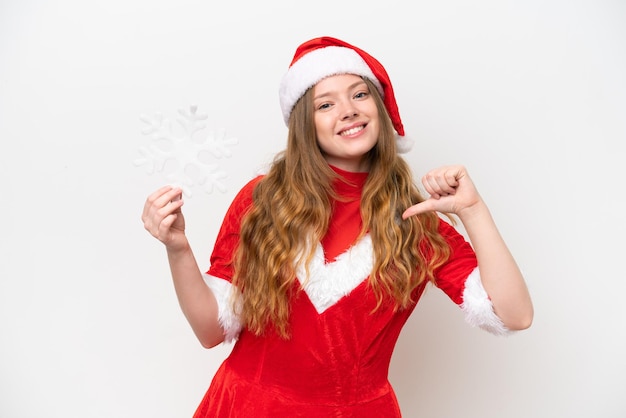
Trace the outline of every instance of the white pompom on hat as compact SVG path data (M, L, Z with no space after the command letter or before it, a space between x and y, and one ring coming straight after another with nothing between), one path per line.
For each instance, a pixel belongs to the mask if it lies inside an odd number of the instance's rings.
M412 143L405 135L390 79L386 71L380 62L364 51L356 47L338 39L330 37L320 37L309 40L298 47L288 70L281 80L279 91L279 98L284 120L287 125L292 110L295 104L304 94L307 90L326 77L339 74L353 74L365 77L372 81L376 86L383 98L384 103L398 137L397 146L399 152L407 152L412 148Z

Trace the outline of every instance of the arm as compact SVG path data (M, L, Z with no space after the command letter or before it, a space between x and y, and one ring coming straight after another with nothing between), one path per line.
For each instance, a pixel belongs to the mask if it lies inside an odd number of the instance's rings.
M405 218L429 211L436 211L456 214L464 225L477 257L481 281L493 304L495 312L509 330L527 329L531 324L533 316L533 307L525 281L514 259L499 232L487 206L477 191L465 168L461 166L448 166L431 171L423 177L422 182L430 198L407 209L402 216Z
M166 186L158 190L147 198L142 215L142 219L146 230L165 245L176 294L183 313L199 341L204 347L209 348L221 343L224 339L224 333L219 323L217 302L212 292L205 282L192 251L185 233L185 223L181 208L184 203L181 189Z

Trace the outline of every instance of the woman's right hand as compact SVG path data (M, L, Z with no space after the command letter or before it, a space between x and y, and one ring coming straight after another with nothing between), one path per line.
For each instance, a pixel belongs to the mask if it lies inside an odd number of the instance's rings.
M144 228L153 236L162 242L168 249L173 251L185 248L189 245L185 233L185 222L181 208L184 203L182 196L182 189L169 186L165 186L152 193L146 200L141 218L144 224Z

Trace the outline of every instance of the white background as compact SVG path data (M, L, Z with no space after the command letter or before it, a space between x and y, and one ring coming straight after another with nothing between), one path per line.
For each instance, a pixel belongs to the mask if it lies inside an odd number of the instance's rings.
M624 187L626 123L626 2L591 0L349 2L139 0L78 1L0 0L0 172L2 183L0 245L0 416L4 418L75 417L191 417L229 345L206 351L199 346L178 308L162 246L145 232L139 218L145 197L164 182L132 164L145 140L139 115L160 112L175 119L177 109L197 104L211 126L239 139L231 157L218 163L228 174L225 192L195 192L185 205L189 237L204 270L223 214L237 190L285 144L285 131L277 100L278 83L301 41L328 34L362 47L383 62L392 79L407 133L416 143L407 157L418 176L441 164L462 163L468 167L525 274L537 310L532 328L509 338L497 338L466 325L458 308L437 290L428 291L401 336L389 371L405 416L435 418L626 417L626 348Z

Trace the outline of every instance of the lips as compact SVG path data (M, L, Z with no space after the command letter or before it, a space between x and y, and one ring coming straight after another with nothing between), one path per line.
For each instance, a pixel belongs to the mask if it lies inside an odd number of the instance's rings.
M348 136L353 135L363 130L365 126L366 125L359 125L340 132L339 133L340 136Z

